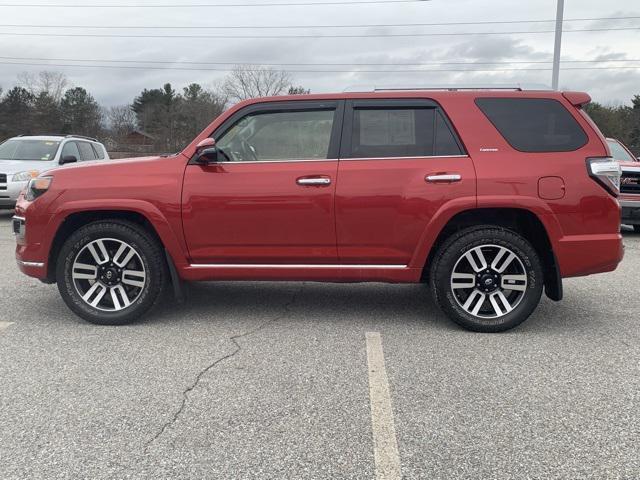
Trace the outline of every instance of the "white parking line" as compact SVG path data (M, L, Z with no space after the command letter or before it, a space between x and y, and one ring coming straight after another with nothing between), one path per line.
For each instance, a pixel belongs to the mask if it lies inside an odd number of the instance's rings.
M9 326L13 324L15 322L6 322L0 321L0 332L7 328Z
M377 332L366 332L366 343L369 379L369 388L374 448L375 467L377 480L394 480L401 479L401 468L394 423L394 419L382 345L381 335Z

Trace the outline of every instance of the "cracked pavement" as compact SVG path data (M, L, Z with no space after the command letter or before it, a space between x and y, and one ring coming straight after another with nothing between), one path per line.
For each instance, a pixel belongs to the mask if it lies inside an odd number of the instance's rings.
M284 319L289 313L291 306L294 304L297 297L301 292L304 285L303 281L300 288L285 305L281 314L274 318L266 321L254 328L244 333L234 335L230 337L230 341L235 345L235 349L230 353L216 359L197 374L194 383L188 386L183 392L183 398L180 406L169 422L166 422L159 431L145 446L145 452L147 452L150 445L156 441L164 433L166 429L173 425L179 418L186 406L189 395L198 385L203 376L220 363L233 357L241 351L242 347L238 340L254 334L279 320Z
M544 301L531 319L511 333L485 336L460 330L435 309L424 286L412 285L227 282L190 285L188 304L181 306L166 302L143 322L126 327L100 327L84 323L66 309L56 289L21 275L15 268L8 212L0 216L0 325L0 479L46 478L139 479L175 478L310 479L375 478L364 333L377 330L382 336L404 478L454 479L561 478L636 479L640 470L640 370L639 325L640 297L632 293L640 261L640 235L626 234L626 259L617 272L567 281L563 303Z

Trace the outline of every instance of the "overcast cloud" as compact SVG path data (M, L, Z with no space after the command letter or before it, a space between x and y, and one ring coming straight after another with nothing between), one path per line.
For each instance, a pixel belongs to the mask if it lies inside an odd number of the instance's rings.
M550 84L551 71L439 72L433 70L550 68L550 64L530 64L410 66L353 66L364 63L389 63L546 61L552 58L554 33L495 35L366 38L290 38L286 39L190 38L108 38L13 36L1 33L108 34L159 35L270 35L436 33L553 30L553 23L413 27L331 28L221 30L215 29L85 29L8 27L4 25L155 26L187 27L379 24L535 20L554 19L556 0L517 2L510 0L434 0L420 3L307 6L195 8L94 8L0 7L0 60L0 87L6 90L16 84L16 76L23 71L55 70L65 72L73 85L86 87L103 105L127 104L144 88L156 88L168 82L178 89L194 81L209 86L221 81L225 71L130 69L12 65L6 63L48 63L38 60L18 59L91 59L95 65L101 60L131 60L130 66L151 66L144 61L259 63L341 63L345 66L290 66L294 83L318 92L340 91L353 86L411 86L453 84ZM605 103L628 103L633 94L640 94L640 69L609 69L605 67L640 66L640 61L598 64L564 63L560 81L562 89L587 90L595 100ZM639 30L565 33L563 40L563 60L640 59L640 34ZM591 1L566 0L565 15L567 19L624 16L640 16L640 7L627 0ZM622 21L586 21L565 23L565 30L591 28L640 27L640 18ZM233 3L228 0L92 0L81 4ZM357 73L317 72L323 70L399 70L392 73ZM231 66L161 64L155 66L223 69ZM33 3L70 3L75 0L33 0ZM601 70L569 70L577 67L597 67ZM49 63L72 64L77 62L57 60ZM259 5L262 0L246 0ZM421 69L425 72L407 72Z

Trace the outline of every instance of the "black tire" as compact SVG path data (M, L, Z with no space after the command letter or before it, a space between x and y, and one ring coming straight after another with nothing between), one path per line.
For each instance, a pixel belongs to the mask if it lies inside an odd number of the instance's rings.
M168 280L168 274L162 247L145 229L131 222L115 219L97 221L81 227L66 240L58 254L56 266L56 279L59 291L64 301L73 312L88 322L103 325L125 325L135 321L150 310L158 301ZM113 239L125 243L134 249L145 273L144 284L137 290L133 288L137 295L129 305L118 311L107 311L92 306L83 299L72 276L73 265L76 260L90 243L101 239Z
M634 232L640 234L640 225L633 225Z
M538 305L543 291L543 271L541 261L536 251L528 241L513 231L491 226L481 226L463 230L449 237L441 246L434 257L430 270L430 285L434 301L449 318L461 326L469 330L488 333L505 331L515 327L527 319ZM507 289L508 295L519 300L510 312L490 318L482 318L467 311L454 290L452 283L454 268L469 251L480 246L498 250L503 247L514 253L519 261L516 265L525 271L521 276L527 280L522 292L515 292ZM484 285L478 277L485 271L477 273L474 269L470 274L479 276L470 280L473 285L465 291L478 290L477 296L484 294L477 286ZM490 301L487 308L495 310ZM490 299L485 296L482 301L486 303ZM464 295L465 290L456 290ZM494 279L494 285L498 284ZM471 297L471 292L467 297Z

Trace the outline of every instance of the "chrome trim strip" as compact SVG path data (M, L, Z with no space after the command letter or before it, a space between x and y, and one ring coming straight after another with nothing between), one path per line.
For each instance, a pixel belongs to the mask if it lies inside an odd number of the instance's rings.
M278 269L285 269L289 268L298 269L380 269L403 269L407 268L407 265L390 265L386 264L382 265L367 265L345 264L190 264L189 268L230 268L234 269L251 268Z
M621 166L622 172L627 172L640 173L640 167L635 167Z
M638 200L619 200L620 205L623 207L640 208L640 199Z
M207 164L208 166L219 165L234 165L253 164L276 163L289 163L312 162L325 162L348 161L384 160L413 160L439 158L469 158L469 155L442 155L440 156L417 156L395 157L361 157L333 159L306 159L284 160L243 161L231 161L212 162Z
M469 158L469 155L443 155L439 156L435 155L436 156L423 156L389 157L364 157L344 158L340 158L340 161L356 161L379 160L418 160L423 159L446 158Z
M34 262L18 260L17 258L17 262L21 265L27 267L33 267L40 268L44 267L44 263L42 262Z
M337 162L339 159L297 159L293 160L273 160L251 161L230 161L211 162L205 165L207 166L220 165L233 165L254 164L277 163L290 163L313 162Z
M14 215L12 218L12 220L18 220L24 223L26 223L26 219L23 217L19 217L21 216Z

